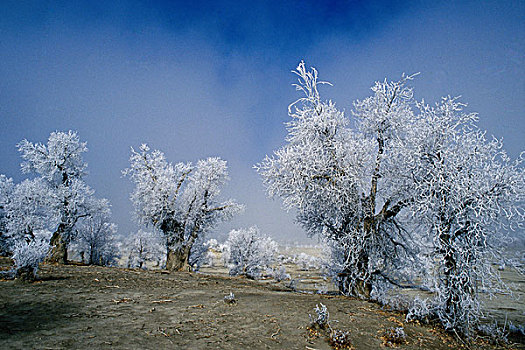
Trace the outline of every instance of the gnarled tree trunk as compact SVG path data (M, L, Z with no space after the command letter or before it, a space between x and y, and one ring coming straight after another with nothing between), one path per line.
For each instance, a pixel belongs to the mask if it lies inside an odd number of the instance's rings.
M50 242L51 248L47 256L45 261L48 263L67 264L67 244L63 236L63 230L60 226L57 230L53 235Z
M339 274L340 280L338 284L338 289L341 294L361 298L365 300L369 300L372 290L372 285L369 281L365 281L360 279L356 280L354 285L351 286L348 278L344 278L348 275L343 272Z
M372 291L372 284L369 280L359 279L361 278L355 279L353 285L350 280L351 272L348 268L338 274L339 280L338 287L340 294L352 296L360 298L367 300L369 299ZM361 262L357 268L362 275L366 275L366 264L368 264L368 256L364 257L361 257Z
M32 266L26 266L21 268L20 268L16 271L15 280L19 282L34 282L36 279L36 268Z
M173 250L168 248L167 252L166 269L169 271L189 271L192 269L189 265L189 250L185 249L179 249Z
M167 250L166 269L169 271L191 271L191 267L189 264L189 258L191 250L200 231L199 230L200 226L198 222L196 222L187 240L184 239L184 230L185 226L174 220L166 220L162 228L166 233L169 230L176 233L167 236L172 238L167 240ZM177 247L174 249L171 247Z

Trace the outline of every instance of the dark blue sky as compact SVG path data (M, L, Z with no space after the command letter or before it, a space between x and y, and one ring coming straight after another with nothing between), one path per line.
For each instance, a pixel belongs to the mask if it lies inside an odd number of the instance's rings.
M349 113L353 99L366 97L374 80L397 79L404 73L422 72L414 83L417 98L432 102L444 95L462 95L470 110L480 112L480 126L490 134L503 138L511 156L516 157L525 147L525 2L521 1L293 1L124 1L107 3L100 1L5 1L0 2L0 171L18 181L24 178L19 169L20 158L14 145L22 139L44 142L51 131L75 129L88 144L89 175L86 180L102 196L109 198L113 205L114 216L123 234L135 229L129 214L132 209L128 199L132 186L119 172L128 165L129 147L145 142L164 151L170 161L187 161L217 155L229 161L232 180L224 192L247 204L246 214L218 230L221 235L231 226L259 225L263 232L284 240L304 237L300 229L293 225L293 217L281 211L279 202L266 199L260 180L250 167L284 143L287 105L299 97L291 85L295 78L290 72L301 59L318 68L322 79L331 81L335 86L323 88L324 97L333 99Z

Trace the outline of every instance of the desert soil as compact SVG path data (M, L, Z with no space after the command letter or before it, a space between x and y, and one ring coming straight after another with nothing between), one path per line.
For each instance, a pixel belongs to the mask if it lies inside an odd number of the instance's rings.
M375 304L345 297L297 293L273 284L244 279L184 272L168 274L162 271L144 271L103 267L71 266L43 266L40 271L41 280L34 283L0 281L0 348L5 349L276 349L330 349L325 337L314 338L308 334L309 316L316 304L323 303L328 307L333 328L349 331L354 349L379 349L384 347L381 337L385 329L402 325L407 335L407 343L400 346L401 349L459 349L464 345L437 327L405 322L402 314L385 311ZM222 298L230 292L234 293L237 300L235 304L226 304ZM476 344L475 348L493 348L488 345ZM517 343L514 348L525 348Z

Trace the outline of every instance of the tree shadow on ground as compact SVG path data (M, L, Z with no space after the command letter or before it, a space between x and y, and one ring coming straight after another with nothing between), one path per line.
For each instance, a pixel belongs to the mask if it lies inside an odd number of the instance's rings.
M41 281L57 281L66 280L70 278L69 276L61 276L47 275L43 277L38 277L36 281L36 282Z
M6 339L21 333L25 334L47 329L53 329L58 323L63 322L65 317L78 310L78 306L54 301L34 301L30 302L24 301L19 302L13 301L8 301L0 304L0 339Z

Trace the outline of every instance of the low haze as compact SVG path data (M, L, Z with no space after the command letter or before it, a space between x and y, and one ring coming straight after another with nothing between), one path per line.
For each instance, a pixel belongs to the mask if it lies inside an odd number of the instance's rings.
M89 165L86 181L100 196L111 200L114 219L123 235L136 230L129 196L133 185L120 174L129 164L130 148L145 143L164 152L169 162L194 161L204 157L219 156L228 161L231 180L222 197L232 197L247 206L246 213L219 227L213 234L223 239L230 228L258 225L262 232L282 241L306 241L306 234L294 222L293 214L282 210L280 201L267 199L260 179L252 167L285 143L287 106L300 96L291 85L296 79L290 72L302 60L319 70L321 80L329 80L334 86L323 86L321 93L350 114L353 100L368 96L374 80L399 79L403 73L421 73L413 82L416 98L433 103L444 95L461 96L470 111L479 112L480 125L488 134L504 139L505 148L514 159L525 149L525 1L423 1L419 2L387 1L230 1L173 1L159 2L137 1L104 2L44 1L1 1L0 7L0 172L19 182L26 176L19 171L21 159L15 145L24 138L34 142L45 142L52 131L76 130L89 149L85 157Z

